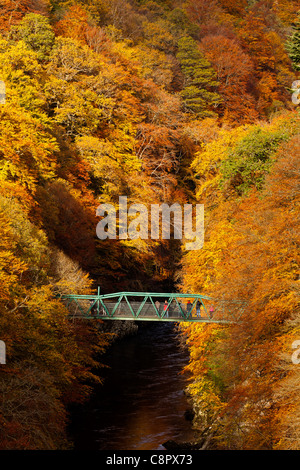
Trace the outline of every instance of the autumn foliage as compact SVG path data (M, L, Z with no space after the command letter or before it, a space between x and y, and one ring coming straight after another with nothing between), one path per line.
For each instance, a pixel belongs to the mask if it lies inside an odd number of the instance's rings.
M185 288L196 292L201 290L216 298L229 299L243 299L247 304L240 322L229 327L184 327L183 331L191 348L191 361L187 368L192 374L193 379L189 388L191 395L195 396L196 424L211 446L234 449L296 449L299 444L296 434L296 426L292 425L294 413L298 414L296 394L298 370L291 362L292 344L298 333L299 299L299 190L299 120L296 116L285 121L284 143L278 143L271 153L272 169L265 170L263 182L258 189L251 187L254 182L254 171L242 196L234 191L241 179L223 182L218 208L213 208L213 194L208 199L211 209L208 215L208 225L206 245L201 252L186 254L183 272ZM216 177L212 179L206 169L206 176L210 181L206 191L216 187ZM235 150L225 151L223 158L232 159ZM220 174L226 167L226 160L217 163ZM203 424L203 414L209 425L209 432ZM283 131L284 122L280 119L278 123ZM207 389L210 389L209 402L206 397ZM271 125L266 132L274 132ZM294 403L289 396L290 392L294 398ZM246 140L248 130L242 140ZM237 139L234 147L239 146Z
M194 425L204 448L299 448L298 369L291 366L286 353L299 331L299 116L291 100L290 87L295 78L298 56L297 2L262 0L253 2L224 0L151 1L123 0L53 1L43 0L0 0L0 80L6 83L6 103L0 106L0 339L6 343L8 365L0 367L0 449L68 449L66 430L69 404L87 399L92 382L101 380L101 355L110 341L101 324L70 321L65 305L59 299L59 293L93 293L99 284L104 292L134 290L172 291L177 288L227 299L240 298L248 303L240 323L229 327L210 325L182 326L181 333L190 351L191 360L186 368L191 378L188 388L195 413ZM120 195L128 196L128 203L204 203L207 234L203 250L185 253L179 242L143 240L99 240L96 236L96 209L101 202L117 203Z

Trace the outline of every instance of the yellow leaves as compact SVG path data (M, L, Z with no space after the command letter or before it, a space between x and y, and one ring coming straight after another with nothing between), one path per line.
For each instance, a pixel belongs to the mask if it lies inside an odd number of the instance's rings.
M198 412L203 416L206 414L213 415L217 415L224 409L225 405L222 401L220 397L217 393L216 389L213 383L208 381L204 378L199 378L187 387L187 390L190 395L197 399L193 402L197 404Z
M241 138L246 134L246 126L241 127L227 130L228 129L221 129L217 138L212 141L202 145L201 150L197 153L193 162L192 167L195 171L196 176L202 177L213 170L215 164L225 158L227 149L233 145Z
M21 40L16 43L10 43L6 42L5 46L0 52L0 76L6 85L6 101L13 107L25 109L30 112L34 112L43 122L48 122L43 109L45 102L41 88L43 77L43 72L42 67L38 62L36 53L28 49Z
M141 76L146 79L153 80L157 84L163 87L168 87L171 82L173 77L172 72L172 62L168 55L165 52L154 49L143 44L130 48L131 53L134 59L138 61L138 71Z
M236 128L227 130L222 128L219 132L218 137L211 141L206 143L203 143L199 152L197 152L191 166L195 172L195 176L199 178L200 182L197 189L197 199L200 200L203 198L210 199L217 189L220 181L219 165L225 158L226 160L228 150L247 134L248 126L241 126ZM216 195L220 194L219 191Z
M109 139L101 139L91 136L81 136L76 139L76 144L83 159L88 162L90 169L94 176L100 178L106 182L108 191L118 191L118 187L126 176L139 170L140 164L134 150L135 146L135 140L133 136L133 128L130 121L124 129L115 129L112 133Z
M184 370L187 374L189 381L187 391L192 399L195 414L194 425L195 429L204 430L205 426L215 425L214 420L216 420L226 405L222 399L219 381L219 373L217 368L213 368L213 362L218 356L218 349L222 334L222 328L212 324L187 324L184 323L180 325L180 329L186 338L186 343L189 349L190 355L189 363Z
M41 109L45 102L41 87L42 67L38 62L35 53L27 48L23 42L11 43L6 43L7 48L1 47L0 60L0 76L6 82L7 100L0 112L0 153L2 157L0 165L0 180L16 180L33 193L38 179L49 179L55 177L56 163L53 155L58 149L55 139L47 133L46 126L49 126L50 121Z
M60 79L65 80L69 82L84 74L95 75L98 73L103 61L99 55L94 53L88 46L81 44L78 40L67 38L57 37L55 43L47 69L49 74L53 74Z
M127 73L133 72L140 76L142 64L139 63L139 61L136 47L134 46L132 41L128 39L124 39L121 31L116 29L114 34L114 26L108 26L108 30L112 39L115 35L116 42L110 42L110 53L115 56L115 60L117 67L120 67L121 77L121 81L123 81L123 76L126 70L122 70L125 64L127 64L129 69ZM118 38L118 34L120 37Z
M217 347L219 340L219 336L222 328L215 324L195 323L196 324L182 323L179 328L186 339L186 343L189 348L190 354L190 361L184 370L192 374L192 379L194 380L198 377L207 372L207 367L208 353L211 353Z
M207 123L203 127L203 136L200 142L200 150L196 153L191 165L191 167L198 181L196 196L198 200L206 204L207 210L211 206L223 203L224 195L220 186L221 180L220 171L220 167L230 166L233 162L232 173L234 170L234 164L231 155L249 138L254 137L256 132L260 136L271 140L277 138L284 139L286 134L297 132L297 125L291 114L282 113L270 122L250 125L245 125L232 128L222 128L213 134L213 139L206 130ZM250 158L255 152L255 148L258 148L259 141L257 141L256 147L243 149L245 155L250 152ZM229 192L232 190L229 186L224 196L227 198L233 195ZM254 179L254 170L252 170L252 174L248 175ZM235 167L236 176L238 179L239 173ZM199 135L201 135L201 126L199 126ZM265 153L269 150L266 145ZM260 169L255 167L259 174ZM244 178L248 177L246 171ZM242 170L244 164L240 164ZM240 152L241 157L244 155ZM261 160L264 161L262 155ZM263 163L260 163L261 168Z
M159 50L168 52L175 47L175 42L174 37L168 30L168 24L164 20L160 20L154 23L146 22L145 21L144 25L144 31L146 42L145 40L146 45L150 45L155 48Z
M6 195L6 197L0 196L0 209L6 216L9 224L10 240L9 250L13 252L13 254L16 259L14 262L18 268L15 272L19 274L24 273L25 279L30 282L32 276L35 280L43 278L47 261L47 241L44 232L36 227L28 220L26 211L23 211L22 207L17 200Z
M2 156L0 163L0 179L14 180L17 178L20 184L26 187L33 192L38 178L49 179L54 178L56 166L54 154L58 149L55 139L49 136L39 121L33 118L19 109L16 109L8 105L0 111L0 152Z
M17 241L10 224L10 220L8 216L2 208L0 208L0 304L10 300L10 292L17 282L18 278L25 269L26 271L26 264L19 259L15 254L15 250Z
M21 77L26 82L34 79L35 74L40 74L42 67L38 62L36 53L29 50L23 41L19 41L15 43L11 43L7 41L1 40L0 48L1 60L1 65L0 63L1 71L7 80L17 83Z
M42 285L42 286L34 288L28 291L27 298L25 304L28 310L32 316L36 318L37 321L42 321L49 322L52 318L54 321L53 312L55 310L59 312L64 310L62 306L59 301L53 297L53 288L49 285ZM65 316L67 313L67 309L64 312Z
M224 258L230 249L231 244L238 236L235 232L232 222L222 217L227 209L223 206L222 214L215 212L205 217L205 234L204 245L202 249L188 252L184 254L183 262L184 288L196 293L207 293L209 296L214 290L214 286L216 281L223 272L223 268Z
M294 115L284 113L269 123L260 123L259 127L265 135L274 135L280 130L287 140L272 156L273 167L265 180L264 189L239 199L218 187L220 163L224 162L244 138L254 130L255 126L242 126L232 130L221 129L216 139L204 141L192 165L199 179L198 196L210 203L205 221L206 228L204 246L199 252L185 253L183 263L183 289L204 293L212 297L248 300L241 322L228 328L222 337L217 330L195 325L181 325L190 353L190 362L185 370L191 374L189 389L196 411L196 425L201 427L201 420L208 416L214 416L215 422L220 419L219 433L223 436L222 445L234 445L232 438L240 425L245 429L238 444L239 448L261 447L263 438L269 446L273 435L277 437L279 449L283 444L279 435L287 436L291 431L295 443L295 434L300 425L293 429L283 417L284 409L292 422L292 412L300 412L291 406L285 387L290 387L297 374L291 373L285 384L284 373L290 369L286 364L280 363L280 355L292 342L292 333L296 336L299 331L299 204L299 193L296 189L299 185L299 131ZM254 145L252 152L257 151L259 145ZM279 433L276 426L279 421L281 427ZM213 409L216 415L210 415Z
M103 113L101 108L94 105L98 100L97 94L91 90L82 88L79 86L70 84L67 86L61 80L62 87L58 88L54 91L52 87L52 93L55 92L55 100L58 105L55 109L55 121L66 128L66 133L71 136L84 133L88 127L92 133L96 130L99 124L99 122L103 117Z

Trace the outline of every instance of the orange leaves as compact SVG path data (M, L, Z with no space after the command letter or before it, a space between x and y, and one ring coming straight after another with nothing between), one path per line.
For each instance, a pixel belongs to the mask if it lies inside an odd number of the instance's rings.
M152 180L154 185L159 188L161 196L157 195L159 199L167 200L170 195L170 191L176 184L175 172L178 164L176 156L176 153L179 146L177 133L164 126L156 126L152 124L141 124L138 128L138 139L137 154L142 164L143 173Z
M92 280L82 269L86 269L106 290L143 284L145 288L163 280L172 282L178 274L181 244L103 241L96 240L95 210L100 201L115 202L122 193L132 202L189 202L192 198L205 205L205 242L202 250L185 253L181 267L182 287L191 291L247 300L243 321L229 329L211 326L183 326L192 357L186 371L192 376L189 390L196 404L198 427L204 421L216 431L225 429L223 444L236 445L234 438L239 435L239 447L260 446L258 433L266 433L265 445L274 432L273 393L280 381L275 364L282 345L282 327L286 325L285 340L299 332L299 325L287 325L286 321L298 307L299 279L299 137L294 137L275 155L278 144L297 132L295 122L287 125L288 117L273 123L250 124L291 102L287 90L292 83L283 30L278 18L288 27L295 9L286 0L253 2L225 0L190 0L177 8L169 1L167 10L155 2L99 1L86 4L56 0L49 16L57 37L35 34L27 38L26 21L0 41L0 76L6 85L7 101L0 111L0 323L8 341L8 350L12 360L26 359L29 350L38 372L47 372L41 385L31 368L9 386L24 386L27 377L46 398L38 412L51 401L51 424L57 412L63 427L64 412L55 397L63 395L66 400L82 399L86 392L79 380L89 378L93 352L107 343L82 324L69 324L64 307L53 295L52 289L89 292ZM202 119L205 114L187 116L182 111L182 97L197 110L201 105L199 83L206 83L209 91L211 70L191 59L194 52L198 58L199 47L215 71L222 103L206 93L217 114L214 119ZM47 15L47 1L1 0L0 30L6 31L19 22L26 12L36 7ZM20 431L22 420L5 423L20 446L41 445L41 441L28 443ZM178 58L178 40L185 35L193 35L193 47L182 60L182 72ZM195 85L183 94L184 78L192 80ZM0 391L9 395L3 379L0 373ZM47 47L47 55L38 55L44 43ZM288 401L285 395L281 400L281 413ZM44 391L49 379L52 384L50 394ZM270 418L270 432L266 430Z
M73 39L89 46L93 50L98 53L98 52L105 51L110 42L108 37L103 29L95 25L95 22L90 17L86 10L80 4L76 4L70 6L62 19L55 24L55 31L57 36L61 36Z
M191 20L201 25L207 23L212 20L216 20L220 19L222 12L217 0L212 0L209 4L204 0L188 0L186 7L187 11Z
M239 362L242 370L248 361L252 361L253 374L247 373L244 380L248 379L247 404L254 387L259 391L260 400L268 400L272 403L272 386L279 387L276 366L280 349L276 338L280 337L284 322L296 312L298 303L295 279L297 278L296 267L300 265L299 250L299 231L292 229L295 225L299 226L299 217L296 209L299 205L299 194L286 204L285 210L281 210L280 198L276 195L277 191L287 183L293 187L297 186L297 179L291 179L291 168L299 167L299 158L295 156L291 158L290 153L293 148L299 144L299 137L295 137L284 149L282 159L275 167L267 183L266 192L263 198L254 197L248 198L240 208L241 212L237 217L236 228L241 233L241 241L236 245L231 246L232 252L238 256L234 264L227 262L234 257L230 256L224 260L226 273L220 283L220 292L233 293L239 285L238 293L242 296L247 297L250 301L238 334L244 336L248 344L248 357L240 358ZM253 416L264 433L266 432L264 421L269 412L262 403L262 407L258 406ZM255 446L259 445L254 431L252 438ZM236 338L231 337L233 351L235 348ZM279 171L285 161L286 172ZM261 374L258 381L255 375L255 371ZM241 289L243 285L248 286L246 291ZM243 419L251 419L247 415ZM233 353L238 357L237 351ZM290 160L289 166L286 160ZM261 412L261 418L257 417Z
M86 41L86 33L88 26L88 15L86 11L79 5L75 4L70 7L64 17L60 21L56 23L55 31L58 36L62 36L75 39L78 41L85 43Z
M214 67L217 74L217 79L220 83L219 92L221 94L224 104L225 120L240 123L254 121L257 117L254 98L249 94L248 90L253 70L253 65L250 58L241 48L236 41L220 35L205 36L201 41L201 45L204 50L206 55Z
M291 369L288 360L282 361L281 356L299 334L299 273L300 259L299 178L300 160L299 118L292 113L283 115L264 128L267 137L279 128L290 136L272 156L273 165L265 179L264 188L237 199L233 194L225 193L215 184L216 195L211 194L210 214L206 214L206 238L201 252L186 253L183 262L183 287L194 292L202 292L216 298L233 299L243 299L247 304L240 322L225 329L220 336L212 329L192 325L184 328L191 355L191 361L187 368L191 376L191 391L196 408L212 414L221 426L215 424L216 442L227 448L251 449L270 448L275 444L280 448L284 445L295 447L295 433L299 426L291 426L293 412L299 417L299 408L291 406L287 390L298 377L298 372ZM233 148L240 139L244 140L249 130L245 127L228 132L222 131L217 139L203 145L193 164L200 174L199 195L205 194L207 180L212 183L211 174L218 178L218 166L209 167L216 160L226 158L226 137L232 136L229 145ZM195 425L200 427L203 416L200 411ZM293 436L293 444L288 443L287 436L290 431ZM222 405L218 406L216 396L221 400ZM258 141L254 148L257 153L259 147ZM283 418L284 410L290 415ZM209 390L209 396L205 397L205 390ZM280 431L276 428L280 422ZM283 378L288 372L288 379Z
M280 2L284 10L281 11L278 2L255 2L250 6L243 0L236 2L225 0L210 2L209 6L200 1L189 0L186 7L191 19L201 25L201 43L206 55L217 73L220 84L219 93L225 104L217 109L222 117L222 123L254 122L258 117L269 116L272 112L282 108L290 101L287 91L293 80L292 67L281 34L278 17L287 22L287 18L296 7L289 5L284 1Z
M6 182L1 186L0 205L0 324L1 338L6 344L9 369L0 370L1 411L0 448L28 449L35 448L55 449L65 444L65 403L85 399L89 388L81 383L86 380L98 380L91 372L91 367L100 365L93 360L94 351L101 352L106 344L106 338L91 327L71 323L67 316L68 312L60 300L54 297L54 291L59 292L69 289L73 292L90 292L91 281L88 275L62 253L53 252L44 233L29 218L32 213L25 190L16 184ZM66 205L63 210L68 211Z
M22 18L27 12L31 11L30 4L31 6L31 0L21 0L17 2L13 0L1 0L0 3L1 10L0 29L3 32L8 30Z
M263 114L268 114L275 107L280 108L283 102L287 102L289 98L286 92L286 88L290 85L286 82L291 79L291 66L285 48L279 35L276 31L268 30L267 23L268 19L263 17L259 12L256 15L255 11L250 11L243 21L242 26L239 30L239 36L242 40L242 44L252 59L254 66L254 75L257 81L257 89L259 93L258 110Z
M242 16L247 6L247 0L220 0L220 4L221 4L223 8L231 14L241 15Z
M273 2L272 9L283 23L285 25L289 26L294 22L295 18L296 17L299 10L299 6L298 2L291 2L288 0L278 0Z
M217 79L230 84L234 81L237 81L237 85L245 85L249 79L253 69L253 66L248 55L244 53L236 41L233 40L221 35L209 35L211 36L206 36L202 39L201 44L204 49L207 56L214 66L217 73Z
M297 188L297 182L299 175L299 160L300 146L299 136L295 134L287 143L283 145L279 152L279 158L276 164L275 171L267 178L273 189L272 194L269 189L266 190L271 198L272 204L282 208L289 207L293 202L298 200L299 192ZM297 216L294 218L290 218L290 226L296 228L297 224ZM295 115L295 119L297 122L297 118Z

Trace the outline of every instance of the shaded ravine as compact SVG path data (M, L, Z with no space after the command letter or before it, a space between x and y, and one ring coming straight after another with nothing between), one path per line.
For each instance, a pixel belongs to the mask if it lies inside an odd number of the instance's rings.
M184 391L186 380L180 373L188 360L188 353L181 348L176 337L176 332L172 323L152 323L139 328L138 333L132 336L126 337L113 344L103 359L104 363L111 368L106 371L104 385L96 387L93 396L86 405L78 408L73 413L71 435L75 450L164 450L163 443L169 440L186 441L193 438L191 423L185 419L185 413L189 406Z

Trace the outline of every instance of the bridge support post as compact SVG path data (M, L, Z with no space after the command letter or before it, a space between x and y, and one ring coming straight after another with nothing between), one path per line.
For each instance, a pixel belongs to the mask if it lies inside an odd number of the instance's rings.
M97 315L100 316L100 301L99 296L100 298L100 286L98 286L98 290L97 293L98 297L97 302Z

